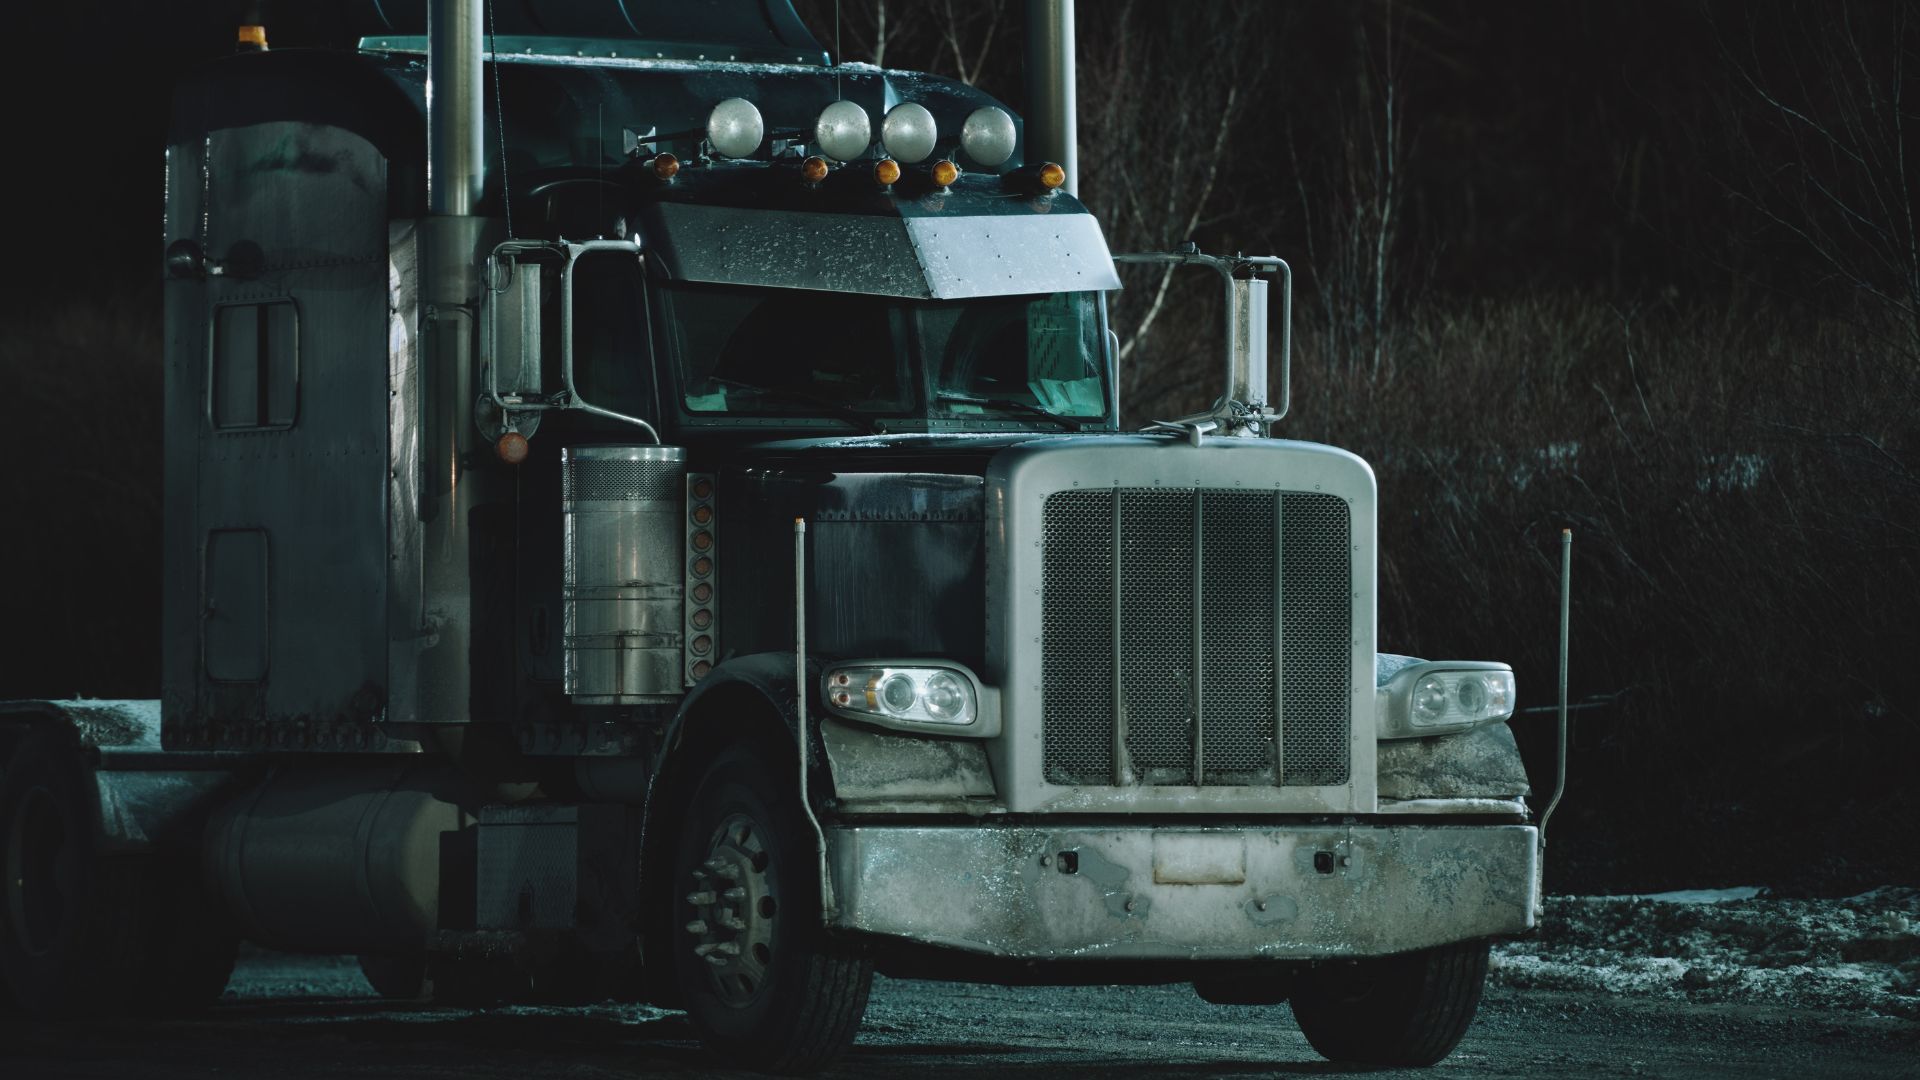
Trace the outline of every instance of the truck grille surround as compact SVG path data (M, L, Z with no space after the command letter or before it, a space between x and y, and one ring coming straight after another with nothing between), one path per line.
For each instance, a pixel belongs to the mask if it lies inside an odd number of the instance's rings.
M1079 786L1176 785L1329 786L1349 781L1353 567L1350 510L1345 498L1317 492L1122 487L1056 491L1044 500L1042 583L1044 777L1050 784Z

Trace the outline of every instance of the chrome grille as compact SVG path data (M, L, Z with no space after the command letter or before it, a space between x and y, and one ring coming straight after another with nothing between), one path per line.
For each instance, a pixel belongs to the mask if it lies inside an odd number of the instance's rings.
M1120 489L1057 491L1044 502L1042 640L1045 777L1050 783L1072 785L1179 784L1321 786L1348 780L1351 602L1350 513L1344 499L1322 493L1197 489Z

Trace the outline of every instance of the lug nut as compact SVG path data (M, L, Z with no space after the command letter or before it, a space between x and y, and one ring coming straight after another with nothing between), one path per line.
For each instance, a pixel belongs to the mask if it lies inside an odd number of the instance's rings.
M710 889L688 893L685 899L688 904L696 906L704 906L713 904L716 900L716 894Z
M705 921L696 919L686 924L685 928L688 933L697 936L705 936L709 931L709 926Z

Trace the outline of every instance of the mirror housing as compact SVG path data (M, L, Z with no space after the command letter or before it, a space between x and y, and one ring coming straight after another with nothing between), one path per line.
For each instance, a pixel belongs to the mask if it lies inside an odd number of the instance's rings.
M545 411L571 409L636 426L659 444L658 433L648 421L590 403L581 396L575 384L573 337L575 267L583 257L608 254L644 259L638 242L600 239L585 242L510 240L497 245L487 262L481 364L483 389L475 407L475 422L487 439L496 443L511 432L531 437ZM556 338L561 387L552 391L541 384L542 361L548 337ZM542 327L543 293L556 281L559 287L558 328Z
M1290 358L1291 268L1284 260L1274 256L1208 256L1191 244L1176 252L1123 254L1114 256L1114 262L1205 266L1220 274L1224 282L1227 326L1222 393L1207 412L1169 421L1154 421L1153 427L1187 432L1197 444L1202 436L1213 431L1240 436L1269 436L1273 424L1285 416L1290 406ZM1269 285L1264 276L1277 273L1280 279L1280 343L1277 396L1271 374L1272 359L1268 347Z

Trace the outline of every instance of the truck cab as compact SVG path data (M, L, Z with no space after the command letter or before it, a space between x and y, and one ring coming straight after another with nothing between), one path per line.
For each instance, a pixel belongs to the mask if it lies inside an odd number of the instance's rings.
M1538 913L1539 843L1511 733L1514 675L1500 662L1433 662L1378 651L1375 477L1353 453L1282 437L1289 271L1278 258L1155 256L1219 276L1229 324L1215 409L1141 431L1123 430L1107 296L1122 283L1099 223L1014 111L969 86L923 73L830 63L784 2L645 17L621 3L531 4L483 39L478 3L435 0L425 20L380 12L355 52L258 51L209 65L179 88L167 161L165 674L159 705L25 702L0 707L0 817L11 901L0 909L0 967L19 1006L53 1014L163 984L176 1002L216 992L239 936L276 948L356 954L383 993L477 1000L619 995L685 1007L706 1043L735 1063L785 1071L823 1067L855 1038L873 974L1005 981L1190 982L1211 1002L1291 1002L1313 1046L1333 1059L1428 1064L1449 1052L1473 1017L1492 939L1530 930ZM85 945L108 921L146 935L110 968ZM85 882L48 882L62 844L87 852ZM49 907L77 887L99 903Z

